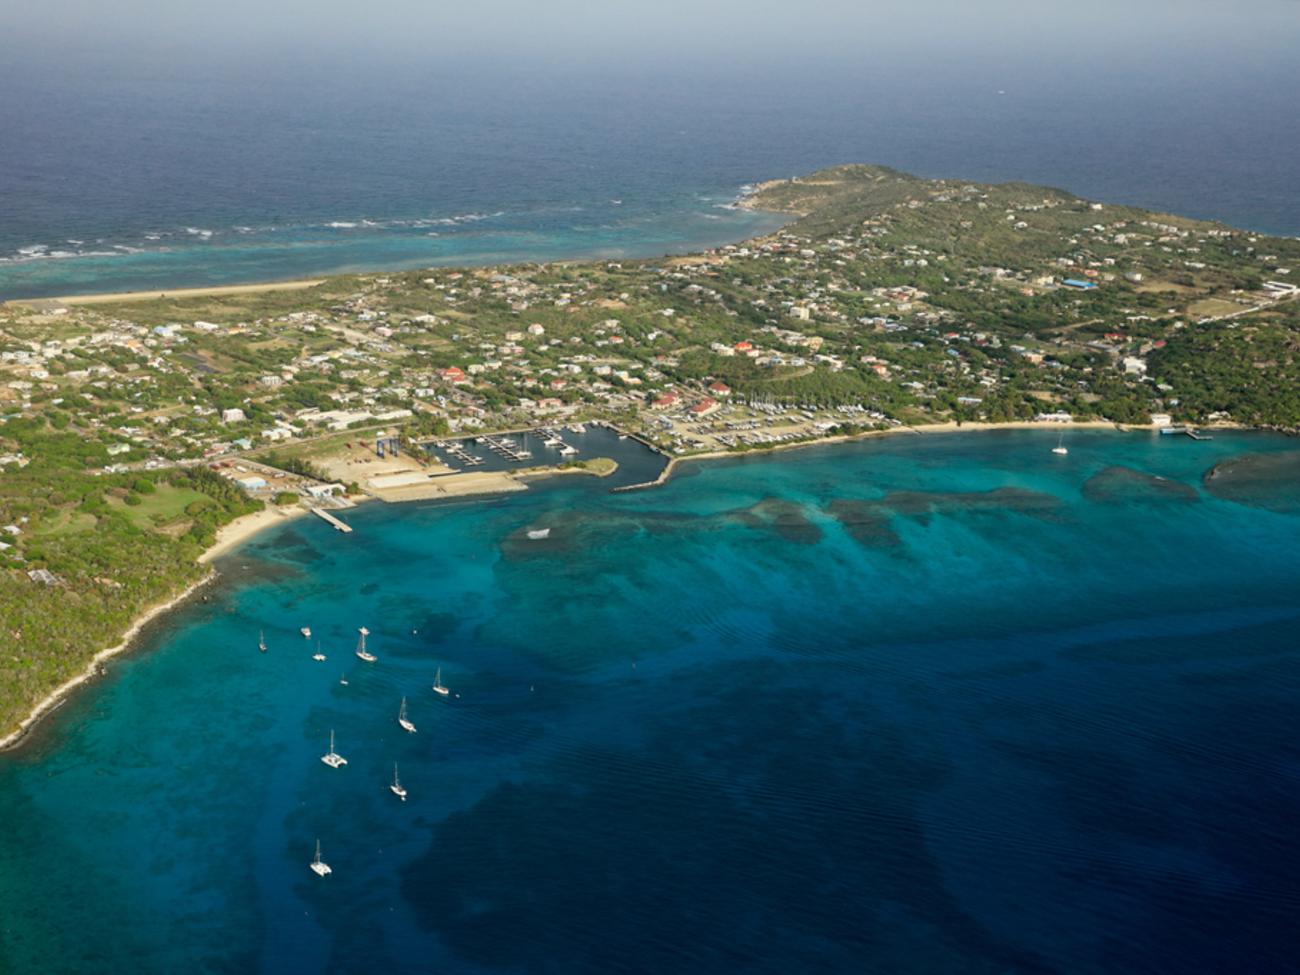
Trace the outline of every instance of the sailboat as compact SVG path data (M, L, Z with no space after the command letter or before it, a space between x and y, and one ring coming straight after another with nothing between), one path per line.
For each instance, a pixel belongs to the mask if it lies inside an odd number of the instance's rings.
M1063 444L1064 431L1062 430L1056 447L1052 448L1052 453L1060 455L1064 455L1068 454L1068 449Z
M397 763L394 763L394 777L393 782L390 786L390 790L404 802L407 800L407 791L402 785L398 776L398 768Z
M349 682L348 682L346 674L342 674L340 678L340 685L344 686L348 686Z
M407 718L407 709L406 698L402 697L398 720L399 726L409 733L417 733L417 727Z
M259 631L259 640L258 647L260 652L266 653L268 648L264 636L264 631Z
M312 659L316 661L324 661L328 658L321 652L320 648L319 639L317 642L316 651L313 655Z
M321 859L321 850L319 838L317 839L315 853L310 869L319 876L323 877L332 873L332 868Z
M442 669L438 668L435 677L435 681L432 687L432 690L442 696L448 696L449 692L448 688L442 685L440 677Z
M377 660L376 656L367 651L365 641L370 632L365 626L359 628L360 637L356 651L356 656L360 659L366 662L371 663Z
M338 768L347 764L347 760L335 752L335 735L333 729L331 729L330 736L330 747L328 753L321 757L322 762L332 768Z

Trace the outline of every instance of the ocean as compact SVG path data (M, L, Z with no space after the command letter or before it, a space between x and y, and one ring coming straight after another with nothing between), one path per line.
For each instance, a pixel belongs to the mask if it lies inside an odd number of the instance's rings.
M19 53L0 67L0 299L282 280L335 272L558 259L644 257L686 252L771 231L781 219L731 208L744 185L846 162L879 162L923 175L1046 183L1095 198L1215 219L1262 232L1300 234L1300 195L1294 191L1300 126L1291 98L1300 81L1294 61L1176 62L1155 71L1135 62L1105 72L940 59L921 68L874 54L859 65L705 71L696 64L658 71L533 71L505 66L359 67L355 64L255 64L50 62Z
M0 757L0 972L212 972L1081 972L1294 971L1300 864L1294 833L1300 809L1299 506L1294 439L1217 430L1213 441L1076 429L1060 458L1049 430L906 436L684 465L663 488L611 494L612 484L642 479L660 463L636 444L593 430L584 448L625 462L613 480L558 476L518 495L453 503L371 504L347 513L351 536L307 518L267 531L222 560L219 584L150 630L140 647L44 723L23 749ZM352 654L361 625L378 660L366 665ZM347 767L321 764L332 730ZM318 838L332 876L308 870ZM403 696L417 734L396 725ZM396 762L408 801L388 791ZM448 697L430 690L439 668Z

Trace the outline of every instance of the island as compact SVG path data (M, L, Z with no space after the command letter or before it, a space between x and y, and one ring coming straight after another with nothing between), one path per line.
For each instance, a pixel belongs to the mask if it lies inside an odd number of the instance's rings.
M0 739L7 743L134 636L142 622L212 578L211 557L266 526L311 510L346 531L340 512L362 500L402 501L526 489L534 477L574 470L605 477L614 469L607 457L539 467L506 441L521 432L598 422L659 450L672 460L906 431L1030 424L1148 425L1189 432L1218 424L1296 431L1300 418L1300 241L1081 198L1047 187L921 178L878 166L852 165L755 185L735 205L785 213L790 222L771 235L696 254L658 259L406 271L252 287L9 302L0 307L0 607L9 631L0 661ZM517 466L491 471L460 469L453 459L464 437L488 438Z

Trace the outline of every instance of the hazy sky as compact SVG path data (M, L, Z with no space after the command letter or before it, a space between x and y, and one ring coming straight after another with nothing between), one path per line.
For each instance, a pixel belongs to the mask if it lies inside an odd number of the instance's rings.
M705 63L770 63L815 71L818 63L872 60L916 64L958 56L966 60L1061 58L1104 65L1114 59L1162 59L1192 55L1209 59L1296 56L1300 35L1300 0L1093 0L1089 5L1041 0L659 0L649 3L618 0L496 0L486 3L408 0L16 0L0 4L0 42L21 57L91 53L108 58L167 53L204 61L240 55L296 61L354 53L357 57L455 61L521 60L567 64L674 68Z

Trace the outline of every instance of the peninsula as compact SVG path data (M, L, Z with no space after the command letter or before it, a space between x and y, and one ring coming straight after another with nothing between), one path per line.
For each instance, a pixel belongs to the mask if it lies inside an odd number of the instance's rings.
M250 515L258 527L310 505L343 507L360 497L440 497L527 487L524 471L460 472L422 449L432 441L597 421L611 424L676 458L939 425L1077 422L1200 426L1218 423L1295 430L1300 418L1300 242L1078 197L1038 186L923 179L880 167L855 165L758 185L737 204L790 214L790 223L769 236L685 257L341 276L314 282L105 298L9 302L0 309L0 599L10 649L0 660L0 739L128 633L133 622L205 578L204 558L223 527ZM372 463L376 436L391 446L383 468Z

